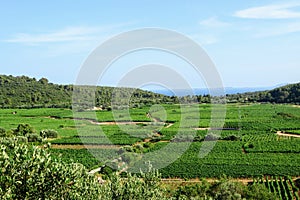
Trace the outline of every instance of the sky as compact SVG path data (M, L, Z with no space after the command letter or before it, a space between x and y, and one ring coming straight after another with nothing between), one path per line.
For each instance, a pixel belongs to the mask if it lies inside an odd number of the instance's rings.
M169 0L162 1L157 0L99 1L73 1L69 0L37 1L30 0L24 1L11 0L1 2L0 11L0 74L13 75L25 75L36 78L47 77L51 82L63 84L71 84L75 83L83 64L95 48L112 37L127 31L144 28L153 27L175 31L188 37L196 42L203 48L214 63L225 87L262 87L299 82L300 72L300 1L249 0L245 1L235 0L218 1L190 0L183 1ZM121 77L136 66L152 63L168 65L188 80L191 87L199 88L205 85L205 77L195 76L192 66L174 55L165 52L150 50L143 50L124 56L112 64L98 84L115 86Z

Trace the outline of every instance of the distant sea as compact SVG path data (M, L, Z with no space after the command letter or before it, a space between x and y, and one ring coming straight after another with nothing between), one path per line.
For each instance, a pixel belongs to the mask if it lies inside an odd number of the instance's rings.
M207 88L195 88L193 89L174 89L173 91L166 89L151 89L150 91L157 93L166 95L171 96L177 96L196 95L205 95L209 94L209 92ZM252 92L270 90L275 88L279 86L277 85L278 86L268 87L243 87L239 88L229 87L224 88L226 94L235 94L248 92Z

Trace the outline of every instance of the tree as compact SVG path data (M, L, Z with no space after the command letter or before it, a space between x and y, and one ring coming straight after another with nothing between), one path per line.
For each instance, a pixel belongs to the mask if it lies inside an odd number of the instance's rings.
M22 136L26 136L28 134L35 133L35 131L33 127L29 124L19 124L16 130L14 131L15 135Z
M42 84L46 84L45 85L49 83L48 79L44 78L42 78L38 81Z
M24 144L19 144L15 143L8 146L1 145L0 160L0 186L0 193L1 199L80 199L106 199L104 195L108 193L105 191L106 187L101 188L94 176L89 175L83 165L79 164L70 164L68 165L61 162L61 160L53 160L47 151L37 147L28 146Z

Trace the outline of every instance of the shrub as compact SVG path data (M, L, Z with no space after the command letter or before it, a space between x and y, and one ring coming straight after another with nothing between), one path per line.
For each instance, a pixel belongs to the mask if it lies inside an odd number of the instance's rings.
M214 141L218 140L218 136L217 135L209 134L205 137L206 142L207 141Z
M266 187L264 185L260 184L258 184L254 185L248 186L248 190L246 192L246 196L245 194L246 199L256 200L256 199L273 200L277 199L274 194L270 193Z
M38 135L34 133L29 134L25 135L27 136L28 142L42 142L42 138Z
M0 137L6 137L6 130L4 128L0 127Z
M139 144L135 145L133 150L135 151L133 152L140 153L142 152L144 148L143 149L143 145Z
M17 128L17 129L14 130L14 134L18 136L24 136L28 134L34 133L35 131L33 127L31 125L27 124L19 124Z
M40 136L43 138L57 138L58 136L58 132L54 130L44 130L40 131Z
M28 142L28 138L24 136L17 136L16 139L18 142L19 143L27 143Z
M147 143L143 143L143 147L146 148L150 148L154 146L154 144L149 142L145 142Z
M231 135L224 137L223 140L235 141L239 141L240 139L240 137L235 135Z
M27 137L23 136L19 136L15 137L1 137L0 140L0 144L11 147L13 147L15 143L16 144L27 143L28 141Z
M52 160L50 155L47 151L37 147L28 146L24 144L18 144L16 143L10 146L1 145L0 160L1 175L0 178L0 195L2 200L11 199L109 199L105 196L108 195L107 187L100 187L95 177L88 174L85 168L80 164L72 164L68 165L63 163L59 160Z

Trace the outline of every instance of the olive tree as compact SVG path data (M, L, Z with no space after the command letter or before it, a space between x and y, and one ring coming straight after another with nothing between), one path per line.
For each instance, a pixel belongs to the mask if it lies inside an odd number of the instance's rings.
M53 160L48 151L40 148L17 143L5 145L1 141L0 158L0 196L4 199L99 199L104 193L105 187L100 187L95 177L88 174L84 166L80 164L67 164L63 163L59 160Z

